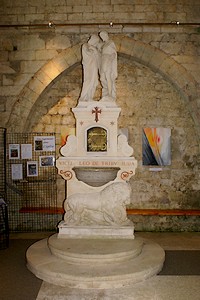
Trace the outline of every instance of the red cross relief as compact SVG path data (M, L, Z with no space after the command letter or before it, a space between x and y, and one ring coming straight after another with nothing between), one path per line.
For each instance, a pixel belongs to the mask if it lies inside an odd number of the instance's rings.
M98 114L101 114L101 109L100 109L97 107L96 107L92 110L92 114L95 113L95 121L98 122L99 120Z

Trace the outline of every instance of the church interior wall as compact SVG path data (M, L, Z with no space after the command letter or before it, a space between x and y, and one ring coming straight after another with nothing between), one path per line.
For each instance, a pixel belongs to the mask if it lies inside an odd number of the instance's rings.
M148 65L148 59L144 61L131 55L133 50L124 42L123 46L126 50L126 56L119 48L118 57L117 104L122 108L119 120L119 127L128 129L129 143L134 149L134 155L138 162L137 174L131 179L132 195L130 208L181 209L199 209L200 189L200 179L199 175L200 163L200 140L198 134L200 130L200 91L199 87L200 79L199 26L181 26L181 22L199 22L200 6L196 1L171 1L157 1L152 6L144 1L126 1L108 0L102 1L103 6L97 5L92 0L76 1L76 6L70 1L51 1L51 5L45 1L26 2L20 1L6 1L1 12L0 31L0 126L15 131L24 130L32 132L56 132L57 155L58 157L62 132L74 133L75 120L71 109L76 106L81 89L82 79L82 71L81 62L78 57L75 64L67 62L69 66L65 70L61 69L54 75L49 63L55 59L61 53L85 42L92 33L96 33L103 29L108 31L111 37L126 38L133 40L160 50L158 60L167 57L172 61L165 60L162 70L155 64ZM171 129L171 150L172 160L171 165L162 167L160 172L154 172L142 164L142 130L146 127L165 127ZM131 216L137 230L198 230L199 222L197 217L153 217ZM186 72L191 83L184 84L184 90L178 89L174 79L169 73L172 68L176 69L173 74L175 78L184 70L182 81ZM62 206L64 191L64 181L58 176L58 204ZM89 25L40 27L36 24L48 24L49 20L59 24L80 23L87 23ZM147 26L141 25L123 26L119 23L135 23L135 19L139 23L161 23L159 26ZM49 66L43 82L36 81L39 77L38 73L45 65ZM19 111L28 111L28 119L16 118L18 103L20 103ZM1 27L1 24L35 24L35 27ZM161 24L176 21L180 21L180 26L176 24L166 25ZM96 92L96 100L100 95L100 85ZM109 22L101 26L92 23ZM135 51L144 51L139 46ZM23 102L21 101L22 95L26 94ZM185 100L186 93L190 102ZM113 27L108 24L113 21ZM37 95L33 99L32 94Z

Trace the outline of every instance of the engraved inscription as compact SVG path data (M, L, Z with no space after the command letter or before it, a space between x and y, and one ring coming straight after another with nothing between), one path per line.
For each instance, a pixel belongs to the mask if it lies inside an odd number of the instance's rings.
M90 152L103 152L107 151L107 132L104 128L100 127L91 127L87 132L87 151Z

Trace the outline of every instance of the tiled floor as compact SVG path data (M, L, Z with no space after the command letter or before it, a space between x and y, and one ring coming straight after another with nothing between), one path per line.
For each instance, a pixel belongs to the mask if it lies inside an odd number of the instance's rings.
M55 286L45 282L44 281L38 294L37 300L102 300L175 300L200 300L200 276L159 276L159 275L145 281L129 287L111 290L87 290L73 289ZM139 232L134 235L137 237L141 237L145 239L149 239L159 244L165 250L200 250L200 233L155 233Z

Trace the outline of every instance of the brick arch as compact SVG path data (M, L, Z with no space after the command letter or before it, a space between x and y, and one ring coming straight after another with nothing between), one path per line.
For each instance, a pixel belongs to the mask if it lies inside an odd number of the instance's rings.
M115 42L119 55L125 55L131 57L135 60L148 67L154 71L159 73L177 89L182 96L188 108L195 123L197 132L200 139L200 117L198 113L197 100L199 96L197 93L197 83L189 72L182 66L162 51L155 47L133 39L128 37L114 36L113 38ZM40 95L49 84L60 74L81 60L81 53L80 49L81 45L77 44L76 46L63 50L58 56L54 58L41 68L32 78L23 89L19 96L17 101L12 109L10 118L7 127L14 132L23 132L30 113L33 106L36 102Z

